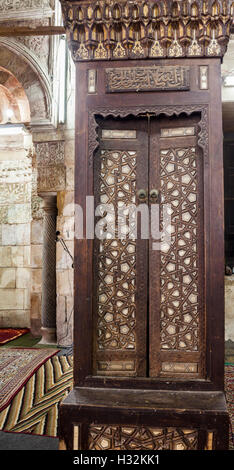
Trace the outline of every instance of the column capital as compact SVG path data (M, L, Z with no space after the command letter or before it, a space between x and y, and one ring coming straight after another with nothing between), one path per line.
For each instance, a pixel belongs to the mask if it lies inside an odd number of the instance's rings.
M43 208L46 213L53 215L57 215L57 192L39 192L38 194L43 200Z

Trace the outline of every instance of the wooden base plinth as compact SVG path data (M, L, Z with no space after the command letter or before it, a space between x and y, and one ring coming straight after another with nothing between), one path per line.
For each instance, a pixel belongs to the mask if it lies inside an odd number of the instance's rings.
M59 433L61 448L69 450L181 450L227 450L229 437L229 418L226 407L224 392L200 392L128 390L80 388L75 388L60 405L59 422Z

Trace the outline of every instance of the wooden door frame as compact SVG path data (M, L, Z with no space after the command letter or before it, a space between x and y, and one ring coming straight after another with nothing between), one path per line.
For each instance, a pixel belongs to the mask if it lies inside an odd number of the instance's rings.
M216 280L211 271L212 266L210 255L216 249L216 245L219 239L212 231L210 225L210 220L213 215L214 209L211 214L210 203L213 197L212 186L215 182L216 176L211 175L214 170L215 163L210 156L211 148L215 146L209 142L210 122L210 104L191 105L168 105L150 106L110 107L97 106L88 108L87 120L83 120L81 128L87 125L88 131L86 135L86 152L82 158L84 163L83 170L86 174L84 182L80 184L78 201L84 203L86 194L93 195L93 155L98 146L96 127L97 129L96 115L104 118L108 116L122 118L132 115L136 117L151 114L155 116L162 114L166 116L178 116L184 113L189 116L194 113L200 113L201 119L199 123L200 131L198 135L198 146L202 149L204 166L204 234L205 256L205 269L204 288L206 328L206 378L201 380L179 380L165 379L121 378L117 377L113 378L92 376L92 338L87 338L87 335L91 336L92 326L92 308L91 301L92 284L90 280L92 276L92 262L93 240L78 240L75 244L75 255L79 261L79 250L86 251L86 262L77 268L77 279L80 284L79 289L75 289L76 320L80 319L79 328L75 328L75 354L78 359L74 372L76 386L86 386L130 388L173 389L196 390L223 390L223 343L222 339L223 323L223 304L215 305L215 295L211 296L216 288ZM214 330L222 332L218 335L213 335ZM218 267L216 261L216 269L222 269L220 261ZM219 162L220 154L215 158ZM215 206L219 205L215 197ZM219 251L219 262L222 257ZM82 296L78 295L83 288ZM84 307L84 299L88 300ZM222 251L222 245L218 248ZM219 287L223 290L223 284ZM86 98L82 97L81 102Z

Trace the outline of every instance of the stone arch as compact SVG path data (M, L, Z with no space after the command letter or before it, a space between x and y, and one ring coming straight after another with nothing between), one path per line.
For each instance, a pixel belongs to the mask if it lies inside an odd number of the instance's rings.
M0 62L2 67L10 72L22 86L27 96L29 102L31 115L31 124L50 124L52 117L52 96L50 82L48 75L33 52L29 50L23 45L13 39L0 38Z
M29 123L31 119L30 115L30 111L29 102L25 92L21 84L12 73L0 66L0 101L1 105L0 110L0 123L3 124L8 122L9 120L14 123L18 122L25 123ZM9 110L12 113L9 116Z

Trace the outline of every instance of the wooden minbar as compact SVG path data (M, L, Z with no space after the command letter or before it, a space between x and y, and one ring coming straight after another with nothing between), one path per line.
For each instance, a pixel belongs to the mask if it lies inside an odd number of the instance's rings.
M221 62L228 44L233 7L230 1L124 1L63 1L62 8L69 46L76 65L76 142L75 203L84 213L84 221L76 221L75 258L74 389L60 405L59 430L61 448L72 450L198 450L228 449L228 419L224 391L224 262L222 120L221 93ZM97 210L94 217L92 207Z

